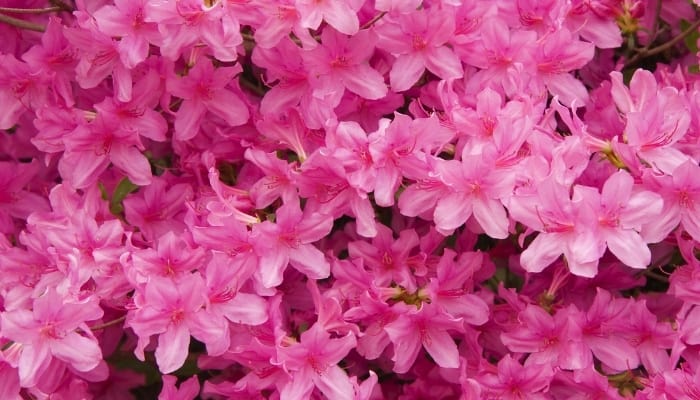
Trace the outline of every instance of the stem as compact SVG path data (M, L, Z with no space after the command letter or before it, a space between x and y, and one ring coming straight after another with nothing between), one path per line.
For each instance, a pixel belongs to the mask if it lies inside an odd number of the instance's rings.
M388 12L383 11L376 15L370 20L361 26L360 29L366 29L370 27L379 20L384 17L387 13Z
M116 325L122 322L126 319L126 315L123 316L118 318L114 320L101 324L96 325L89 328L93 331L104 329L111 326Z
M74 7L61 0L49 0L49 3L65 11L70 12L74 11Z
M42 25L23 20L12 17L2 14L0 14L0 23L2 23L22 29L39 32L45 32L45 27Z
M57 6L52 7L42 8L20 8L0 7L0 12L6 13L19 14L39 14L57 12L62 11L62 8Z
M625 64L624 68L630 67L643 58L649 57L663 52L671 48L681 41L687 36L694 32L700 25L700 20L698 20L678 35L673 38L669 41L656 47L649 49L640 49L639 53L636 55Z

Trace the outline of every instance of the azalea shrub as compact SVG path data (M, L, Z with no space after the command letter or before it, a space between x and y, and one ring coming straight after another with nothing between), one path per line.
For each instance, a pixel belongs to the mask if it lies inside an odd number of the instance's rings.
M0 399L8 399L398 399L700 399L700 71L698 67L699 1L673 0L0 0Z

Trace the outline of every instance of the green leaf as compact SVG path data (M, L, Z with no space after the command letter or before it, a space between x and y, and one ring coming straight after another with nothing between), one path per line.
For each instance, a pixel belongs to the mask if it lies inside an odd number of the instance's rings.
M684 38L684 42L689 51L693 53L698 53L698 47L697 43L700 36L699 30L695 30ZM681 19L680 23L681 31L684 31L690 27L691 23L683 19Z
M116 187L112 196L110 200L110 211L115 215L121 215L124 211L122 202L127 195L139 189L139 186L132 183L129 179L125 177L119 183Z

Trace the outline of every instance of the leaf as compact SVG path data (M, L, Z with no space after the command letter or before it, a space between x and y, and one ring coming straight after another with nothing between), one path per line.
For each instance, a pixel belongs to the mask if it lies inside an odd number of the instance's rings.
M693 53L698 53L698 46L697 44L700 37L700 32L696 30L684 37L684 42L689 51ZM681 19L680 23L681 31L684 31L690 27L691 23L686 20Z
M125 197L129 194L139 189L139 186L132 183L129 179L125 177L119 183L116 187L112 196L109 207L111 212L115 215L119 216L124 212L124 208L122 203Z

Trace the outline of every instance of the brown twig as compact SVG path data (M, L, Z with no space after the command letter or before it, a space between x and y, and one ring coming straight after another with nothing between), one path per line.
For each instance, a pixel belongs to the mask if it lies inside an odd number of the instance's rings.
M700 20L696 21L685 30L667 42L653 48L647 49L643 48L633 57L625 64L624 69L633 66L637 62L642 59L648 57L661 53L671 48L681 41L686 37L691 34L700 27Z
M55 6L54 7L40 8L20 8L0 7L0 12L4 13L17 14L42 14L47 13L58 12L63 10L61 7Z
M359 28L363 30L367 29L382 18L388 13L384 11L385 12L381 12L373 17L373 18L364 24Z
M104 329L111 326L116 325L122 322L126 319L126 315L123 316L118 318L114 320L109 321L105 323L96 325L89 328L93 331Z
M0 23L2 23L22 29L39 32L45 32L45 27L42 25L27 21L8 16L0 13Z

